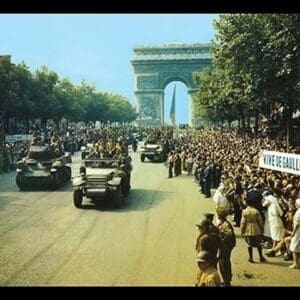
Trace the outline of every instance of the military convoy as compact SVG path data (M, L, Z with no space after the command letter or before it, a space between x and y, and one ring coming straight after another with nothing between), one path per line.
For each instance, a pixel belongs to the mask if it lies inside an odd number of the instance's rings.
M130 187L130 177L132 169L131 160L131 156L126 156L121 159L115 158L103 158L105 159L95 158L91 159L89 158L84 160L82 166L80 166L80 176L73 178L73 202L75 207L81 208L83 199L84 196L95 202L102 201L110 201L113 207L121 207L124 201L124 197L129 193Z
M29 150L27 157L17 162L17 170L16 183L20 190L25 190L37 188L45 188L56 189L60 187L71 179L71 167L67 165L72 162L71 155L70 153L57 153L48 145L32 145Z

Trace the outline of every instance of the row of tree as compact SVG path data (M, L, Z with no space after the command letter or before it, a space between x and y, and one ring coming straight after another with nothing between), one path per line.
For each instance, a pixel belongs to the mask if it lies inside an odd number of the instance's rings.
M257 125L262 116L268 117L271 113L274 106L281 106L284 115L283 119L287 121L289 127L293 113L300 109L300 14L223 14L213 23L217 32L211 48L213 58L211 66L203 71L195 74L195 79L199 86L199 92L195 95L196 114L197 118L205 118L213 122L231 122L238 119L243 128L248 119L254 117Z
M137 113L126 97L117 94L97 92L96 87L83 81L78 85L73 84L69 79L65 78L60 79L57 73L49 70L44 66L32 74L25 63L17 64L12 64L9 59L0 59L0 112L5 124L12 117L22 120L32 120L39 117L44 125L49 118L57 123L63 118L72 121L94 121L99 120L104 121L130 122L136 119Z

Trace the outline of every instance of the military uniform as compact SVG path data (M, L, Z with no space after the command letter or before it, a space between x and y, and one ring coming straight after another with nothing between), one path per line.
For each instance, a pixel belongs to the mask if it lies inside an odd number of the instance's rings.
M212 266L209 266L206 270L202 271L199 271L198 275L197 276L196 286L199 287L204 287L221 286L221 279L219 274L218 273L217 269Z
M225 221L221 223L218 227L220 232L221 241L222 245L220 253L219 266L220 272L222 276L225 286L229 286L231 285L232 277L232 271L230 257L231 259L231 253L236 244L236 239L233 227L232 226L229 221L225 220Z
M221 248L221 240L218 234L210 233L209 234L205 234L199 238L199 240L197 250L198 253L203 250L209 252L212 258L212 263L215 268L217 268L217 256L218 252Z
M264 263L265 259L262 254L262 249L260 244L262 235L264 230L264 225L263 220L259 212L256 208L249 206L247 206L247 208L243 210L242 214L241 225L241 235L244 236L246 241L248 245L249 262L253 263L253 260L252 247L256 247L258 250L260 261Z

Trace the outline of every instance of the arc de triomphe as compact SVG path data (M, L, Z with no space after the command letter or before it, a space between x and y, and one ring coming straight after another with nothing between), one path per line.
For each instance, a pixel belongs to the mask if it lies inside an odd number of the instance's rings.
M140 122L150 119L153 126L164 125L164 89L170 82L177 81L181 81L187 86L189 98L189 124L191 127L194 123L193 118L193 102L192 95L199 89L193 80L192 76L194 71L200 71L211 63L211 55L209 51L210 44L173 44L169 45L144 47L134 47L134 55L131 61L134 69L135 79L135 92Z

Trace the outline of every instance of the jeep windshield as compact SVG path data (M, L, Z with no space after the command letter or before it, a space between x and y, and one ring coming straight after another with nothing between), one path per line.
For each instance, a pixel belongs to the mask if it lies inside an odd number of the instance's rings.
M85 163L86 167L95 168L100 168L104 169L107 168L117 168L118 166L118 160L85 160Z

